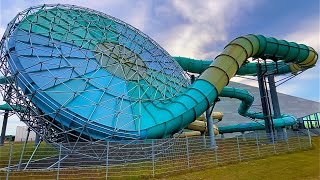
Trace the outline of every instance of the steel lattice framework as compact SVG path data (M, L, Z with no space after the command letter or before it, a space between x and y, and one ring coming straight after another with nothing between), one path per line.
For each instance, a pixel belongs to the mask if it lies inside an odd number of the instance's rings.
M104 145L111 140L137 140L140 136L140 128L150 125L141 123L141 113L148 113L147 106L152 106L167 101L183 92L190 84L187 75L171 56L154 41L144 34L130 25L103 13L82 7L67 5L44 5L29 8L17 15L9 24L1 41L1 72L7 79L8 83L2 87L4 99L10 106L14 107L19 118L24 122L44 140L51 143L59 144L63 143L65 148L72 152L78 147L77 142L86 142L87 147L94 143ZM139 134L128 133L133 130ZM157 116L152 113L148 116ZM101 154L97 156L101 158Z

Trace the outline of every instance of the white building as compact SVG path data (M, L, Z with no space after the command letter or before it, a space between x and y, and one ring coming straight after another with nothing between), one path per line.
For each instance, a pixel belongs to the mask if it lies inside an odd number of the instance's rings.
M16 131L15 138L15 142L18 142L25 141L27 136L28 131L28 127L26 126L17 126ZM35 132L31 131L30 132L29 136L28 141L35 141L36 136Z

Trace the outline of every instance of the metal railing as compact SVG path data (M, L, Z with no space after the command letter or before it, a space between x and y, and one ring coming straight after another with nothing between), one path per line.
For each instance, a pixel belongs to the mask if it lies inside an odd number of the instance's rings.
M127 142L105 142L109 144L90 144L86 143L53 145L54 144L41 143L37 148L31 142L24 148L24 143L7 143L0 148L0 179L15 179L19 178L30 179L38 178L43 179L101 179L123 177L147 177L164 176L196 169L212 168L217 166L240 162L272 155L309 149L312 145L310 135L297 131L291 131L284 134L278 134L272 140L268 134L254 132L230 138L216 138L217 149L210 148L210 141L208 137L202 136L181 138ZM83 146L75 152L69 152L71 148L66 146Z

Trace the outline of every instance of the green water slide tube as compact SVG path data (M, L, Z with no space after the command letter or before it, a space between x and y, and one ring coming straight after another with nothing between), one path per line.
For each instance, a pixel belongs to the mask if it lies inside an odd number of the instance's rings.
M9 106L6 102L5 104L0 104L0 110L9 111L14 111L12 110L18 111L22 111L23 113L24 109L22 109L17 106L11 106L13 107ZM4 84L8 83L8 78L2 77L0 77L0 85L3 84Z
M316 63L318 56L314 49L305 45L289 42L282 40L277 40L274 38L269 38L259 35L248 35L236 39L227 45L222 53L213 61L204 61L181 57L174 57L183 68L187 71L195 73L203 73L199 78L206 79L214 78L209 76L206 69L208 68L219 72L224 71L225 75L220 75L222 82L213 81L216 84L227 84L229 79L236 73L239 75L256 75L256 63L254 62L246 63L245 65L241 66L249 57L267 59L271 59L276 62L267 63L267 69L270 71L275 71L278 67L282 67L277 71L278 75L292 72L294 73L309 68L313 67ZM240 115L253 118L263 119L263 114L249 111L249 109L253 102L254 98L249 92L243 89L229 87L225 87L220 90L219 96L225 97L236 98L242 101L238 111ZM232 125L218 128L221 133L246 131L264 129L264 121L259 121ZM296 118L293 116L283 114L281 118L274 119L274 123L275 127L289 126L295 124ZM225 66L220 66L223 60L227 62ZM234 74L230 74L232 70ZM206 74L205 78L202 77Z
M9 106L9 105L5 103L6 104L1 104L0 106L0 110L9 111L16 111L23 112L26 110L21 108L18 106L13 105L15 106Z
M276 72L278 74L296 73L296 72L314 67L317 61L317 58L302 62L299 63L293 62L289 64L285 61L282 59L275 57L274 61L277 61L275 62L269 62L265 65L267 66L262 66L263 71L267 70ZM196 73L200 74L208 68L212 62L212 60L203 60L195 59L184 57L174 57L174 58L180 65L185 71ZM256 62L246 62L244 65L239 68L236 74L239 75L249 75L256 76ZM309 47L307 47L312 51L316 52L313 48ZM296 45L299 46L299 45L293 42L291 42L292 45ZM267 54L264 58L268 58Z
M263 113L259 112L251 111L249 109L253 103L254 99L253 95L249 92L247 90L238 88L230 87L229 88L228 86L223 88L223 89L219 95L221 97L226 97L235 98L241 100L241 103L238 109L238 113L243 116L245 117L249 117L255 119L263 119L264 117ZM236 124L225 126L219 127L219 132L222 133L242 132L245 131L260 130L265 129L264 122L265 124L264 120L260 120L262 121L244 123ZM274 128L275 127L282 127L294 125L296 122L296 117L295 117L291 115L283 114L282 113L281 118L277 118L273 119Z
M153 138L161 138L169 136L178 131L186 127L209 108L223 91L224 87L228 84L230 79L235 75L247 60L249 57L260 58L266 58L285 63L290 67L293 66L297 66L297 69L311 67L316 63L318 55L311 47L272 38L267 38L260 35L245 35L237 38L231 42L224 48L223 52L219 55L208 65L204 68L202 73L196 81L182 94L164 102L151 102L146 108L146 110L156 115L151 118L141 117L141 119L146 120L150 122L154 122L153 125L146 128L140 128L139 133L135 132L128 132L126 133L138 134L140 139ZM278 120L284 123L287 117L283 117ZM245 115L250 115L249 110ZM245 112L245 107L241 111ZM146 116L145 114L141 114L141 116Z

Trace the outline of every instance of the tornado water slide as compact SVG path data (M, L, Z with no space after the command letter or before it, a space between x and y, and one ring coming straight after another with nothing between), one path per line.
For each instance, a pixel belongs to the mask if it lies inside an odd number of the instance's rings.
M202 134L207 134L209 132L208 127L206 120L207 119L203 116L201 116L197 118L197 119L187 126L187 129L195 131L197 131L197 133L186 132L184 135L184 136L188 136L188 134L192 136ZM221 121L223 117L223 113L221 112L212 112L211 117L212 115L212 119L218 120ZM218 129L216 125L213 125L214 134L216 135L220 134L219 133Z
M100 12L81 7L66 5L45 5L30 8L20 13L9 25L1 41L2 61L3 73L5 77L13 77L12 87L19 86L18 98L31 100L21 105L33 104L36 109L27 107L28 112L32 110L31 115L41 121L51 130L57 131L54 135L66 134L58 137L76 140L141 139L162 138L170 136L184 128L201 116L216 101L219 96L239 96L238 90L225 87L236 73L251 74L255 72L251 64L245 64L249 57L271 59L287 65L286 71L297 71L314 66L317 60L318 55L311 47L281 40L254 35L248 35L239 37L229 43L215 60L199 67L195 72L201 73L198 79L190 86L182 68L178 64L168 53L149 37L133 27L115 18ZM253 101L249 97L244 97L239 112L247 116L257 116L248 110ZM289 120L295 120L290 115L276 120L285 125ZM6 102L11 106L20 102L13 103L10 101ZM15 112L23 118L25 114ZM179 62L186 71L184 63Z
M295 73L302 70L314 67L317 61L318 56L314 49L301 44L299 45L295 43L282 40L277 40L273 38L269 38L259 35L258 36L250 35L248 36L253 36L259 39L259 49L256 55L251 56L257 58L271 59L276 62L270 62L263 66L262 65L263 71L268 71L277 74ZM219 94L220 97L226 97L235 98L241 100L240 106L238 109L238 113L243 116L255 119L263 119L264 117L263 113L251 111L249 109L254 100L253 94L244 89L225 86ZM213 61L207 61L181 57L174 57L177 62L182 66L184 70L194 73L202 73L213 64ZM249 122L219 127L219 132L224 133L239 132L265 129L264 121L259 121L255 122ZM296 118L291 115L283 114L281 118L272 119L275 127L281 127L293 125L296 123ZM239 68L236 74L239 75L248 75L255 76L257 71L257 66L256 62L249 62ZM263 53L261 53L261 49L265 49ZM305 55L301 54L305 50ZM288 60L290 59L295 59L292 61ZM235 58L233 56L228 58ZM224 55L228 57L228 54ZM270 49L268 50L268 45Z

